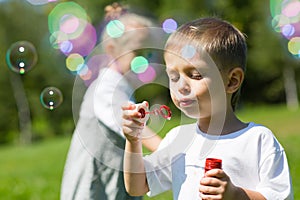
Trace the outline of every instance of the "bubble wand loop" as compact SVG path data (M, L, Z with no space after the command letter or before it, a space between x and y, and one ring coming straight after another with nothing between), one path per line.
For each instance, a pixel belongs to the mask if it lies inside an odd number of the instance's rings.
M167 106L166 105L162 105L157 109L155 109L151 111L148 111L147 107L144 106L138 107L138 112L141 113L141 118L145 118L147 114L151 114L160 116L164 118L165 119L170 120L172 115L171 109Z

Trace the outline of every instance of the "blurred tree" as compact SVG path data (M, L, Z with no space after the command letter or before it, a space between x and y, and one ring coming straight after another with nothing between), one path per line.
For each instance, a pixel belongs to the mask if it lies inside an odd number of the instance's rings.
M0 82L1 86L0 95L1 102L0 107L0 143L17 141L21 127L18 118L19 107L17 108L13 92L21 88L16 81L11 81L10 77L20 76L9 70L5 62L5 54L10 45L16 41L27 40L34 44L38 52L38 63L32 70L20 77L28 102L31 125L31 131L33 139L48 137L65 134L71 134L74 127L72 109L73 87L75 76L69 73L65 66L65 57L58 51L52 48L49 41L48 20L48 15L58 3L72 0L62 0L41 6L33 6L25 0L0 1L0 42L2 51L0 51ZM291 95L295 100L298 94L292 93L290 88L297 92L300 82L299 75L299 61L293 58L287 53L286 42L281 37L271 29L271 20L268 1L252 0L226 0L187 0L183 1L165 0L124 0L123 3L131 5L132 9L137 12L154 17L161 23L167 18L174 18L180 25L189 20L204 16L219 16L231 22L246 34L249 49L248 60L248 66L245 83L243 89L242 102L269 103L283 103ZM91 1L81 0L74 0L86 10L92 24L100 31L105 6L113 2L112 0ZM60 107L52 111L44 109L40 103L39 96L42 90L48 86L55 86L61 90L65 100ZM170 98L166 94L166 88L157 87L149 85L138 90L136 94L138 99L147 98L144 96L154 90L156 96L160 94L165 98ZM292 79L288 77L295 77L293 82L299 84L287 87Z
M27 117L32 117L32 124L37 119L44 116L49 123L50 130L42 130L45 135L54 135L59 134L62 124L70 119L71 107L71 99L68 98L71 92L73 76L65 69L63 57L50 47L47 20L47 9L52 5L42 6L34 6L24 1L12 1L3 2L0 8L1 17L0 22L1 27L4 27L0 33L1 34L0 41L1 45L4 50L0 52L1 64L1 68L2 72L0 76L3 81L1 93L1 101L6 103L2 103L0 109L6 111L0 113L2 119L7 119L3 123L1 129L0 141L4 142L13 141L19 141L19 133L24 133L23 141L29 142L32 134L34 139L36 135L41 135L40 133L30 133L35 130L34 126L31 131L31 121ZM11 44L23 40L31 42L36 47L38 54L38 62L31 71L23 75L16 74L9 70L5 62L5 54ZM62 106L53 112L44 109L39 101L39 96L42 90L48 86L54 86L59 88L63 91L65 98L64 106ZM14 119L15 120L9 120L8 116ZM53 115L54 112L58 112L59 114ZM29 107L27 110L27 98Z

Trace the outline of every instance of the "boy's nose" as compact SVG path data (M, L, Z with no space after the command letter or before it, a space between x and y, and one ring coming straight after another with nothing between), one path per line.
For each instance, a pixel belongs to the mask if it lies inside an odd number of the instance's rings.
M178 83L178 90L180 93L185 95L190 93L190 87L186 80L183 78L181 78Z

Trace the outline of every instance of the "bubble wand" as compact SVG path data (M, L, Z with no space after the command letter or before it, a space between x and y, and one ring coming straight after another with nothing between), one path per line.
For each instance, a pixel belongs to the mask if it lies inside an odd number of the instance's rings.
M148 117L147 119L146 115L154 115L163 117L165 119L170 120L172 115L171 109L167 106L166 105L162 105L158 108L155 109L149 112L148 105L149 107L148 102L144 101L143 103L137 104L136 105L136 109L141 115L142 122L143 121L147 121Z

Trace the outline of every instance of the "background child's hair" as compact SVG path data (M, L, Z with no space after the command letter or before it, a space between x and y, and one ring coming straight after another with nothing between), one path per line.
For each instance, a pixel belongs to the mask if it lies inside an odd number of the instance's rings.
M113 41L121 48L126 48L126 44L128 44L129 43L131 38L135 36L136 35L129 30L133 29L144 28L152 27L154 26L154 22L148 18L141 15L130 12L129 7L118 3L114 3L105 7L105 20L106 24L110 22L112 20L119 20L125 27L124 33L121 37L115 38L111 38L106 32L106 28L104 28L104 30L102 34L102 40L105 44L105 41L109 40L110 42ZM138 32L137 30L137 34L141 34Z
M220 70L229 70L236 67L241 67L245 72L246 68L246 61L247 47L245 37L239 30L229 23L220 19L212 17L202 18L186 23L180 27L171 35L166 44L166 50L171 49L178 45L182 41L183 43L188 42L195 44L197 49L201 49L206 51L210 56ZM234 110L237 104L240 93L240 89L232 95L231 104Z

